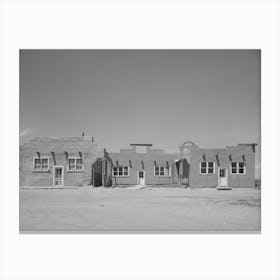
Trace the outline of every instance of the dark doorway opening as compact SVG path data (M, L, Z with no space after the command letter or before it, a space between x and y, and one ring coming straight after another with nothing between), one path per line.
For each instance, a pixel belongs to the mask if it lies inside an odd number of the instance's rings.
M185 185L189 185L189 171L190 165L185 158L184 160L183 158L183 184ZM176 163L176 168L178 176L180 173L180 161L182 160L178 160Z
M93 169L92 167L93 172L91 173L93 173L92 178L93 176L93 186L98 187L98 186L102 186L102 159L100 158L98 158L93 165Z

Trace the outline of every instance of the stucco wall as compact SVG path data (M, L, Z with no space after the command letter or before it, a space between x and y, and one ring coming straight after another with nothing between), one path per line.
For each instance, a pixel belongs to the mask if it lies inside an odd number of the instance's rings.
M71 137L65 138L37 138L24 144L20 149L20 186L53 186L53 179L54 165L64 167L64 186L77 186L90 185L92 182L92 165L96 159L100 154L97 152L95 143L81 137ZM37 152L39 152L41 157L49 156L49 171L33 171L33 158L38 156ZM84 166L84 170L80 172L67 170L67 157L79 157L82 155Z
M190 187L194 188L211 187L218 187L218 166L222 167L227 168L228 172L228 186L233 187L254 187L255 175L255 155L252 146L243 145L241 146L237 146L227 147L224 149L201 149L198 147L191 147L190 164ZM203 160L215 162L215 174L200 174L200 162L205 161ZM246 174L231 174L231 162L243 162L245 158L246 170Z
M137 153L132 149L130 150L126 149L119 152L121 153L108 153L111 159L114 167L119 166L129 166L129 177L114 177L112 173L112 185L137 185L137 171L145 171L145 185L170 185L178 183L178 176L177 171L174 164L175 159L178 159L179 155L175 154L165 154L162 150L158 150L148 149L147 153ZM169 166L172 168L172 172L173 176L167 177L154 177L154 166Z

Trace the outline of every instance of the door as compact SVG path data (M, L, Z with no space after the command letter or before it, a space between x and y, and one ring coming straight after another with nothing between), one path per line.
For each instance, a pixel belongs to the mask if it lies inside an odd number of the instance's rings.
M140 185L144 186L145 184L145 172L143 171L138 171L138 180L137 181L138 185Z
M219 186L222 187L227 187L228 183L227 176L227 168L220 168L219 171L219 183L220 181Z
M54 180L53 185L56 187L63 186L64 184L64 171L63 173L64 169L63 166L54 166Z
M93 166L93 184L95 187L102 186L102 159L98 158L95 162Z

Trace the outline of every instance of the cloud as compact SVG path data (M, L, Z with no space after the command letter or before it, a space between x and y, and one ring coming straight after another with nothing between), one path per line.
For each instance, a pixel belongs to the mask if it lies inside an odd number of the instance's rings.
M20 131L20 137L27 136L25 135L31 134L32 130L31 128L25 128L24 130Z

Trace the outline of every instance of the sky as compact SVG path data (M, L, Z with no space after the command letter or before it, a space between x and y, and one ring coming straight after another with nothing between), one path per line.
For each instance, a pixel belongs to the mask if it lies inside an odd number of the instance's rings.
M88 136L93 136L100 147L105 148L110 152L117 152L122 148L128 148L130 143L152 143L154 148L161 148L168 152L179 152L178 146L187 141L192 141L203 148L222 147L244 143L257 143L256 168L260 170L260 137L261 57L259 50L20 50L20 144L35 136L81 136L83 132Z

